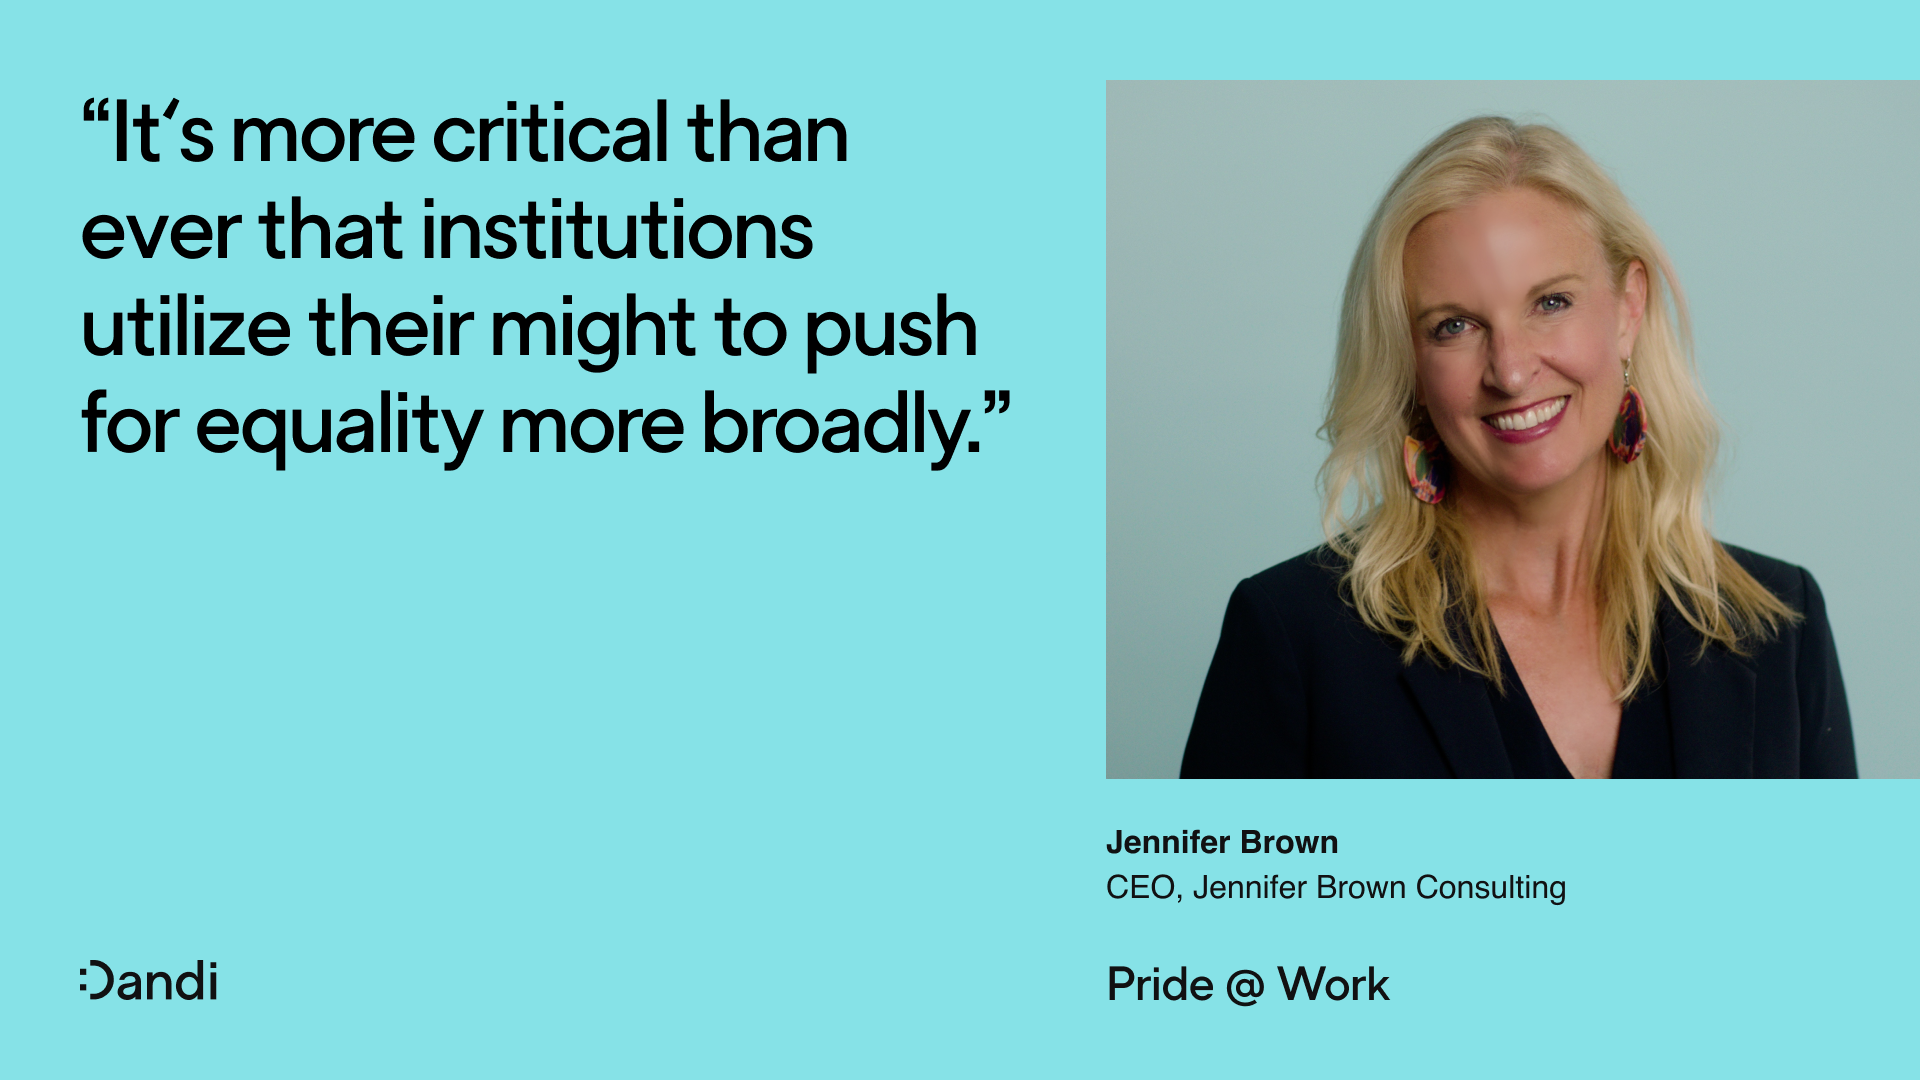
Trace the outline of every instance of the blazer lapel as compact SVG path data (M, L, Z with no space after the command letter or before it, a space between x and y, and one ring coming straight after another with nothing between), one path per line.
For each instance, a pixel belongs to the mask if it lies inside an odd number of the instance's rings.
M1754 770L1756 672L1749 663L1720 647L1712 646L1701 656L1702 637L1667 602L1662 605L1662 631L1668 670L1667 690L1676 772L1681 777L1752 777Z
M1443 670L1424 655L1402 670L1402 679L1416 699L1456 777L1513 778L1512 766L1488 697L1486 680L1452 667Z

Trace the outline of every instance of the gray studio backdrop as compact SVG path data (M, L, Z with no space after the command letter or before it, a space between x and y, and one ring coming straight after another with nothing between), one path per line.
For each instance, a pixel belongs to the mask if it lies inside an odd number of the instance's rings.
M1392 176L1421 145L1456 121L1487 112L1552 122L1611 171L1666 244L1693 310L1699 366L1726 435L1712 504L1718 537L1808 567L1825 592L1849 694L1863 776L1920 776L1919 695L1911 681L1920 644L1920 220L1920 85L1848 83L1110 83L1108 90L1108 773L1111 777L1173 777L1234 582L1322 542L1314 477L1326 449L1318 439L1344 275L1366 218Z

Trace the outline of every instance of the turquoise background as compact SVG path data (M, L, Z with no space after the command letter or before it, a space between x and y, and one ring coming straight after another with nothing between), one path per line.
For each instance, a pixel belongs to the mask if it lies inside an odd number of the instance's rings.
M1911 74L1912 15L1827 4L1814 16L1741 7L1544 12L1536 6L1208 9L969 7L964 9L340 7L287 11L91 6L65 14L11 12L4 288L4 659L0 688L0 1072L30 1076L114 1067L152 1075L841 1075L1142 1074L1207 1067L1592 1075L1909 1066L1913 788L1909 784L1602 786L1116 783L1104 780L1104 80L1123 77L1899 77ZM92 359L75 342L80 314L183 288L290 315L345 289L373 309L419 308L436 290L484 312L527 297L635 291L782 311L923 309L942 290L981 323L978 357L841 359L809 378L800 357L628 361L599 377L542 357ZM1007 417L974 417L984 449L936 475L920 457L474 455L453 475L426 456L296 458L282 475L251 454L85 455L78 408L101 385L111 405L351 407L403 388L456 407L699 404L702 389L778 405L880 407L901 387L962 408L1011 388ZM88 259L75 234L92 213L237 212L297 193L346 213L385 199L508 206L557 195L610 207L681 196L724 213L808 213L818 248L804 263L369 263ZM81 101L105 93L207 116L498 115L504 99L566 100L570 117L731 98L749 116L840 116L853 137L846 165L700 167L679 141L664 166L551 165L112 163L110 124L82 124ZM1109 873L1244 874L1295 869L1357 877L1526 873L1569 880L1566 906L1302 903L1278 910L1106 899ZM1108 964L1229 972L1283 963L1376 966L1396 979L1391 1007L1108 1003ZM1106 856L1112 833L1187 829L1338 833L1341 855L1291 859ZM96 956L120 969L220 964L219 1003L88 1001L73 972Z

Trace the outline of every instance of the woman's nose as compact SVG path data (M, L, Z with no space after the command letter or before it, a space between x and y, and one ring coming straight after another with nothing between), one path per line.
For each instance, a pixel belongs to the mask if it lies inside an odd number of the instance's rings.
M1507 396L1518 395L1528 387L1541 366L1538 352L1529 345L1521 334L1496 332L1490 334L1486 370L1482 380L1488 388Z

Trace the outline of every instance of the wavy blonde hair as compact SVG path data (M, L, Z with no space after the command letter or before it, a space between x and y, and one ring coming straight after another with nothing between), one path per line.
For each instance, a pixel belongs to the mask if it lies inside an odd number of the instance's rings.
M1650 433L1643 454L1631 466L1607 459L1603 534L1593 569L1601 613L1601 647L1625 701L1650 676L1659 602L1663 595L1704 640L1736 652L1799 616L1751 576L1712 538L1707 525L1705 487L1717 451L1718 426L1696 377L1685 300L1663 247L1611 178L1569 138L1553 128L1487 116L1458 123L1423 148L1396 177L1367 225L1349 272L1342 309L1334 375L1322 434L1332 446L1320 475L1324 523L1331 548L1346 560L1341 591L1367 625L1400 641L1404 664L1422 655L1481 674L1504 693L1493 623L1460 516L1447 500L1435 506L1416 500L1403 473L1402 444L1415 422L1415 363L1402 264L1408 236L1421 220L1492 192L1527 187L1551 196L1579 213L1604 250L1618 294L1634 262L1645 266L1649 295L1633 358L1633 383L1643 396Z

